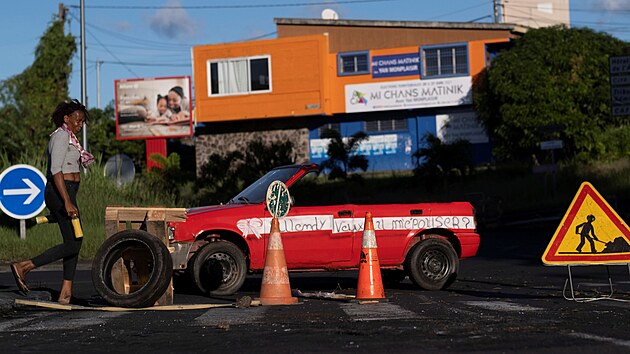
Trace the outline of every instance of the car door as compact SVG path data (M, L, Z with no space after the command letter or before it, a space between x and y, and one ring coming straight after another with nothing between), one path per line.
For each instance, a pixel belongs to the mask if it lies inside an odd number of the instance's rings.
M348 206L343 205L339 206L293 206L286 217L279 218L279 222L282 241L288 268L292 269L335 268L335 264L350 260L352 255L353 231L350 227L339 228L339 220L351 219L353 210ZM267 217L271 217L267 211Z
M423 217L423 213L430 213L430 210L423 210L418 207L413 205L395 204L385 204L381 205L359 205L355 207L356 218L365 218L366 212L371 212L373 219L380 263L380 265L397 264L404 258L405 246L410 238L420 229L419 223L413 222ZM357 241L360 248L362 237L363 228L361 223L361 229L357 231Z

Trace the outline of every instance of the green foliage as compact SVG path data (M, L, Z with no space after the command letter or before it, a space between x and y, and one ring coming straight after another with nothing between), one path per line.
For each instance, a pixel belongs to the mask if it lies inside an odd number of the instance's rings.
M1 148L10 160L16 160L23 154L30 156L44 155L49 134L54 130L54 125L50 120L51 115L58 103L68 98L68 83L72 69L71 60L76 50L76 44L73 36L64 32L64 21L55 17L40 40L35 50L35 59L32 65L19 74L0 82L0 139L3 143Z
M555 27L531 29L522 38L515 40L513 48L503 52L496 58L486 73L476 78L474 100L482 121L495 145L494 156L501 160L518 160L530 157L538 150L540 141L551 139L562 139L564 143L564 156L569 157L581 156L594 159L607 153L605 147L596 139L605 128L621 125L623 119L610 114L610 87L608 73L608 57L622 53L627 44L609 35L582 28ZM539 127L564 123L566 130L543 135L539 133Z
M248 143L247 149L243 159L243 163L239 171L240 177L245 185L249 185L275 167L286 165L290 165L295 163L295 158L293 152L293 144L291 141L279 142L273 142L269 144L265 144L260 140L254 140Z
M601 144L600 148L603 150L607 160L615 160L630 156L630 126L611 127L606 129L596 136L596 140Z
M182 171L180 167L180 156L176 153L171 153L166 157L160 154L155 153L148 157L160 167L153 167L150 171L144 172L142 176L143 182L155 190L159 190L175 203L181 202L180 197L182 193L182 189L186 180L191 180L194 178L191 172Z
M321 133L321 138L330 140L327 151L328 159L324 160L320 165L321 171L328 170L329 172L328 178L332 180L339 178L344 179L348 178L348 174L353 171L358 170L366 171L368 167L368 159L364 156L356 153L362 142L370 138L365 132L358 132L349 137L345 143L338 130L330 129L326 129Z
M207 162L200 167L200 172L196 182L197 198L190 200L192 205L206 205L226 202L244 187L252 183L272 169L279 166L294 164L295 160L293 149L293 145L290 141L265 144L260 140L254 140L248 143L247 148L244 152L234 151L223 154L214 154L210 155Z
M89 110L90 119L87 126L88 134L88 150L96 155L101 155L104 161L117 154L124 154L129 156L132 160L136 162L136 168L141 171L144 167L145 151L145 144L143 140L116 140L115 111L113 103L109 103L103 110L93 108Z
M423 137L425 147L418 149L413 155L416 166L414 170L414 174L419 177L425 178L428 186L431 189L439 184L471 173L473 170L472 164L471 147L469 142L465 140L458 140L449 144L442 142L439 138L432 134L428 134Z

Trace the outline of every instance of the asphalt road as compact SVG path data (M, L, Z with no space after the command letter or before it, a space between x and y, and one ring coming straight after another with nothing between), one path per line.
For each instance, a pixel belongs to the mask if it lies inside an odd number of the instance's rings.
M630 349L630 274L627 266L610 266L614 287L613 300L579 302L564 300L562 289L567 275L567 267L544 267L539 260L555 229L552 224L529 228L510 228L482 232L482 242L478 257L461 262L459 278L447 291L430 292L418 290L407 280L400 284L386 287L388 302L367 305L331 300L301 299L299 305L174 311L103 312L99 311L55 311L32 307L6 308L0 317L0 346L3 352L130 352L365 352L468 352L497 353L502 352L547 353L627 353ZM356 285L356 272L291 274L291 286L304 292L335 291L352 294ZM598 296L608 291L606 266L572 267L577 296ZM33 273L28 279L40 298L53 297L61 277L60 271L54 269ZM75 293L81 302L100 302L91 284L89 270L79 270ZM175 303L231 303L235 298L209 300L177 282ZM0 275L0 299L17 298L11 273L3 271ZM260 288L260 276L251 276L237 296L257 296Z

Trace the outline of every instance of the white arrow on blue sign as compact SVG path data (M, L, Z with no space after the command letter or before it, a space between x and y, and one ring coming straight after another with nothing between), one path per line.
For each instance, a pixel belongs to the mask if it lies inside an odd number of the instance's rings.
M8 215L17 219L26 219L31 218L39 214L45 208L44 193L46 183L46 179L42 172L32 166L23 164L18 164L8 168L0 174L0 209Z

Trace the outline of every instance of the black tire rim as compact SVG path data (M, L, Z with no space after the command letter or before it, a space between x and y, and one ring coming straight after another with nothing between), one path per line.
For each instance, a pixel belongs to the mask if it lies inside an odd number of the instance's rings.
M451 270L451 266L447 255L440 251L435 249L431 249L426 251L422 256L420 260L420 268L423 275L429 279L436 281L438 281L444 278L449 274Z
M217 252L210 255L207 259L205 265L206 271L210 274L217 274L219 271L221 279L220 284L228 284L234 281L238 277L239 273L238 267L236 262L234 258L230 255L226 253L222 252Z

